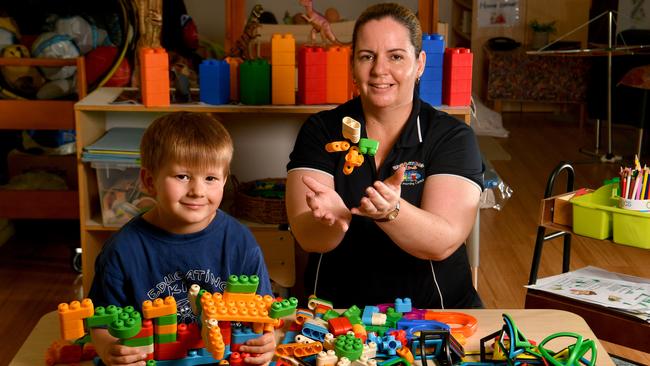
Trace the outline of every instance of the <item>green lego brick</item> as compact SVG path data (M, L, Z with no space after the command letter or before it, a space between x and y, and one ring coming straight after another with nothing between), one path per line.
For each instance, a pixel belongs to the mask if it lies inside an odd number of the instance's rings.
M196 307L199 313L197 316L200 316L202 310L201 297L208 291L204 289L201 289L197 295L196 300Z
M325 321L327 321L334 318L340 317L340 314L334 310L332 309L330 309L322 315L324 316L321 318Z
M347 357L350 361L354 361L360 358L362 354L363 350L363 343L361 339L356 337L350 333L346 335L342 335L336 338L335 343L335 349L336 356L340 357Z
M110 305L105 308L100 306L95 308L94 315L91 317L85 319L86 324L87 328L105 327L117 320L118 316L122 311L122 308L114 305Z
M385 326L391 328L395 328L396 326L397 321L398 321L402 318L403 314L404 313L398 312L396 312L394 308L390 307L389 307L386 312L387 317Z
M298 300L294 297L290 297L289 299L285 299L281 301L276 301L272 303L270 308L269 315L272 318L276 319L290 315L294 313L298 305Z
M177 314L169 314L171 315L162 316L155 319L156 324L159 325L170 325L177 324Z
M401 357L395 357L388 360L381 362L380 362L376 365L383 366L391 366L398 365L407 366L411 366L411 363L405 359Z
M271 104L271 68L269 62L263 59L256 59L254 60L245 60L240 66L240 101L244 104L254 105L267 104Z
M234 293L256 293L259 283L259 277L256 275L246 276L248 275L231 275L228 279L226 289L226 291Z
M176 332L171 334L154 334L154 342L157 343L167 343L174 342L177 340L177 336Z
M360 138L358 145L360 153L365 155L366 154L370 156L374 156L376 153L378 149L379 145L379 141L367 138Z
M147 359L146 366L156 366L156 361L154 360L148 360Z
M385 334L390 328L386 326L380 326L366 325L365 327L367 332L374 332L378 334L380 336L384 336Z
M125 339L133 337L140 332L142 325L142 321L140 313L134 310L133 306L126 306L118 316L118 319L108 325L108 332L114 337L121 339Z
M154 337L152 336L148 336L150 337L132 338L122 340L122 344L129 347L138 347L150 345L154 344Z

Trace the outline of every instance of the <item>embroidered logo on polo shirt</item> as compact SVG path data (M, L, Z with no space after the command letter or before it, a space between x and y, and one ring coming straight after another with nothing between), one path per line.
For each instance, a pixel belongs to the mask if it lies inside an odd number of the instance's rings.
M420 162L411 161L407 162L404 162L399 165L394 166L393 169L396 170L401 166L405 166L406 168L403 180L401 185L411 186L419 184L424 181L424 164Z

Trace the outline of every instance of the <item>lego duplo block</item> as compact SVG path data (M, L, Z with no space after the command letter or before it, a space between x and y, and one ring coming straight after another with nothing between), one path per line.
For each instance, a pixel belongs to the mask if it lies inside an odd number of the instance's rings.
M294 37L290 34L273 34L271 41L271 64L273 67L283 65L291 66L295 66L295 41Z
M157 334L176 334L177 332L177 324L173 324L163 325L159 325L155 324L154 327L154 333Z
M443 103L452 106L456 106L469 105L471 101L472 65L473 55L469 49L465 48L447 48L444 55L443 78Z
M155 318L155 324L158 326L177 324L177 314L169 314L171 315L166 315Z
M398 312L405 313L410 312L412 308L412 303L410 298L396 298L395 302L395 306L394 310Z
M322 104L326 103L327 60L327 56L324 48L320 47L315 47L303 46L299 49L298 62L298 102L304 104Z
M338 358L334 350L330 350L326 351L321 351L316 357L316 366L334 366L338 363Z
M342 316L344 316L348 318L352 324L361 324L361 316L362 312L360 308L356 305L352 305L352 306L343 312Z
M327 62L326 69L327 78L326 89L326 103L338 104L343 103L350 99L352 95L352 90L350 56L351 51L349 47L342 47L337 46L328 48L326 52L327 56L326 58Z
M444 48L444 40L442 36L437 34L423 34L422 39L422 48L426 53L426 62L424 71L420 78L419 87L419 92L421 99L434 106L442 105L442 91Z
M164 343L154 343L154 356L155 360L176 360L184 358L187 353L187 349L185 349L184 345L177 341L176 342Z
M402 318L403 314L404 313L398 312L393 308L391 307L386 310L386 323L385 325L392 328L395 328L398 321Z
M201 333L197 323L186 324L182 323L178 325L177 340L183 344L187 349L197 349L205 347L203 340L201 337Z
M312 339L320 341L324 340L325 336L328 332L327 323L319 319L315 318L316 319L310 319L306 320L301 331L302 334Z
M271 318L279 318L287 316L293 314L297 308L298 302L297 298L293 297L280 301L276 301L272 303L270 309L269 314Z
M321 319L325 320L323 321L328 321L331 319L339 317L340 315L339 313L332 309L329 309L322 315Z
M361 339L357 338L352 335L348 334L337 337L335 343L335 351L336 355L340 358L345 357L352 361L359 359L362 354L363 350L363 344Z
M370 156L374 156L377 152L379 145L379 141L373 139L365 138L360 138L358 148L359 146L359 151L360 153L365 155L366 154Z
M142 98L144 106L166 106L170 104L169 74L168 53L162 48L141 48L139 53L140 57L141 89Z
M311 319L315 318L313 312L307 309L297 309L296 312L296 318L295 323L299 325L302 325L307 319Z
M256 275L247 276L249 275L230 275L227 281L226 288L226 292L237 293L255 293L259 285L259 277Z
M201 102L214 105L227 104L230 100L230 66L225 60L204 60L199 66L199 76L200 98Z
M94 313L94 307L90 299L86 298L81 301L73 301L70 303L61 303L58 307L58 315L60 324L61 336L62 339L71 340L81 338L85 334L84 325L84 319L91 317Z
M123 345L130 346L141 346L155 343L154 342L153 337L154 333L153 326L153 321L146 319L142 321L141 328L140 332L131 338L125 339L121 341Z
M137 335L140 331L142 327L142 319L140 313L134 310L132 306L123 307L123 311L118 315L117 320L109 324L108 329L109 333L114 337L121 339L131 338Z
M269 63L263 59L256 59L254 60L245 60L240 66L240 101L244 104L253 105L270 104L271 96L271 71Z
M99 307L95 308L94 315L85 320L87 328L103 327L107 326L112 322L116 320L118 315L122 312L122 308L114 305L110 305L106 307Z
M260 333L254 333L252 329L248 327L236 327L232 328L231 339L231 347L234 343L239 345L244 343L250 339L254 339L258 338L263 335ZM233 351L237 351L234 348Z
M163 316L175 314L177 313L177 308L175 299L173 296L169 296L164 299L158 298L153 301L148 300L144 301L142 307L144 318L148 319L152 319L157 318Z
M240 87L239 89L240 81L239 70L240 66L243 62L243 59L236 57L226 57L224 60L229 64L230 76L230 97L231 101L238 102L240 98L239 93Z
M268 309L273 301L272 297L268 295L262 296L256 294L255 299L247 302L226 302L221 293L215 293L211 295L208 292L201 297L202 311L202 317L204 320L209 319L215 319L219 321L234 321L260 323L278 325L280 320L268 317Z
M348 331L352 331L353 327L348 318L344 317L339 317L337 318L333 318L328 320L328 328L331 333L335 336L343 335L347 333Z
M355 337L359 338L365 343L366 343L367 337L367 332L365 327L361 324L352 324L352 330L355 336Z
M291 105L295 104L295 89L296 69L294 65L273 65L272 70L272 78L271 82L272 90L272 104L277 105Z

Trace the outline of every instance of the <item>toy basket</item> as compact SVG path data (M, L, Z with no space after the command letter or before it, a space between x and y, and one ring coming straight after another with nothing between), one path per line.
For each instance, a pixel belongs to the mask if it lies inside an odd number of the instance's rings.
M237 179L236 177L232 176L232 180L234 187L234 202L231 208L232 214L236 217L241 218L260 223L269 224L284 224L288 223L286 212L284 195L286 178L269 178L241 183Z

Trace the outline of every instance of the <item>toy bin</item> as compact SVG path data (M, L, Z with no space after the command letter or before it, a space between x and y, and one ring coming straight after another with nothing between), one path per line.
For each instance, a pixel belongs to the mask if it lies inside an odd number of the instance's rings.
M615 198L611 195L617 184L610 184L604 186L593 192L573 198L570 202L573 204L573 232L577 234L597 239L609 239L612 235L613 222L612 217L617 203Z
M112 162L92 162L91 166L96 169L99 195L100 199L103 226L117 227L121 226L140 213L144 212L149 209L155 204L155 200L142 191L139 178L140 166L134 163Z
M613 241L617 243L646 249L650 249L650 212L641 212L632 210L617 208L613 216Z

